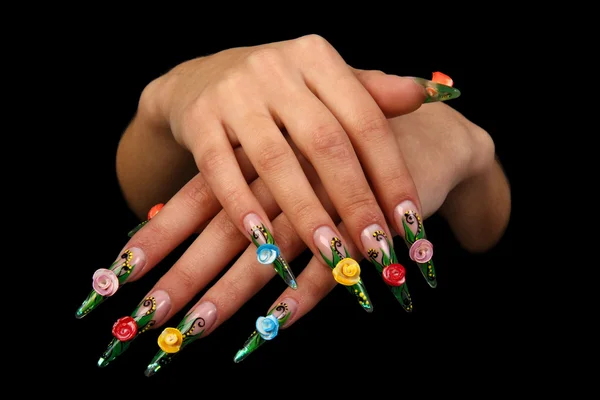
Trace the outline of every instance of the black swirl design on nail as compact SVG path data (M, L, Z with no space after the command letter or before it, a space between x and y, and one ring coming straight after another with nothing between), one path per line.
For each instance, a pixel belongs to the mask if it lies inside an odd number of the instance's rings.
M379 241L383 240L387 238L387 236L384 231L380 230L376 230L378 231L373 232L373 237L378 241Z
M337 237L333 237L331 240L331 245L330 243L331 250L337 254L340 259L343 259L345 256L338 250L342 248L342 244L341 240Z

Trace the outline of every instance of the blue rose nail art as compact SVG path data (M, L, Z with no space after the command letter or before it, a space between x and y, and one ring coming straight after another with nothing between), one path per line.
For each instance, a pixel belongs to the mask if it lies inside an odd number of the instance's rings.
M277 336L279 328L279 322L277 318L273 315L269 315L265 317L259 317L256 322L256 329L262 338L266 340L271 340Z
M280 253L279 248L272 244L263 244L257 248L257 257L258 261L262 264L271 264L279 257Z

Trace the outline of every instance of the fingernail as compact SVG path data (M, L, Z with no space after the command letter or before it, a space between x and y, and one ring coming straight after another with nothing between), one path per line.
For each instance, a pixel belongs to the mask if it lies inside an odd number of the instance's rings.
M457 89L452 87L453 83L452 79L448 76L440 72L434 72L431 80L415 77L411 77L413 80L424 88L427 96L424 103L428 103L440 101L447 101L459 97L462 93Z
M115 322L112 329L112 333L114 337L101 357L98 361L98 367L105 367L126 351L135 338L150 329L155 325L160 325L171 309L171 303L170 298L167 292L163 290L157 290L148 295L136 308L130 316L126 316L119 319Z
M217 316L217 308L212 302L203 302L190 310L176 328L169 327L164 329L158 338L158 344L160 349L146 368L145 375L149 377L155 374L163 367L171 362L174 357L178 353L191 343L203 336L204 333L210 329L216 320Z
M370 261L374 264L377 270L405 311L412 312L413 308L411 297L406 284L406 272L404 267L399 263L394 250L393 240L387 234L381 226L377 224L373 224L364 229L361 234L361 241Z
M147 220L142 222L130 231L129 230L128 236L131 237L136 233L164 207L164 204L160 203L151 208L147 216Z
M340 237L329 227L324 226L319 228L315 231L313 239L324 261L331 269L335 280L339 283L347 288L350 293L354 295L362 308L369 312L373 312L373 307L369 296L365 286L360 277L360 268L359 263L352 259L347 247Z
M289 265L286 261L276 244L273 236L269 231L258 215L254 214L248 214L243 221L244 227L249 234L252 241L257 248L257 259L261 264L272 265L276 272L284 281L287 285L294 289L298 289L296 279Z
M280 329L284 328L292 315L296 312L298 305L294 299L289 298L285 298L268 312L265 317L262 316L257 319L255 325L255 330L246 341L243 346L236 354L234 358L234 363L239 363L252 353L267 341L273 340L278 334Z
M92 278L92 290L76 312L76 318L80 319L96 308L106 299L115 294L118 289L141 272L145 268L146 260L144 253L141 249L135 247L126 250L118 257L108 269L98 269L94 274Z
M435 288L437 285L436 273L432 259L433 253L433 246L427 239L421 216L420 216L414 203L410 201L404 201L395 208L394 217L397 227L397 231L403 238L406 244L409 248L409 256L419 267L423 276L431 287Z

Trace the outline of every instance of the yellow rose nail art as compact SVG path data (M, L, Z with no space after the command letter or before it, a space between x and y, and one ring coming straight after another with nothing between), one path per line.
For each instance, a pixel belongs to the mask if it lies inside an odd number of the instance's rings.
M165 328L158 338L158 344L161 349L166 353L175 353L179 351L183 341L183 337L181 333L177 328Z
M351 258L345 258L340 260L336 266L332 271L333 276L336 281L341 284L345 286L351 286L357 284L360 280L360 274L361 270L358 262Z

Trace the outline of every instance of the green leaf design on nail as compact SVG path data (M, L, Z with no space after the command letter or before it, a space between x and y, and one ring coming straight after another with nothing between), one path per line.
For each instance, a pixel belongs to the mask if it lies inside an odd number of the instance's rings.
M403 226L405 233L405 238L404 238L408 245L412 245L416 240L414 233L412 231L403 218L402 221Z

